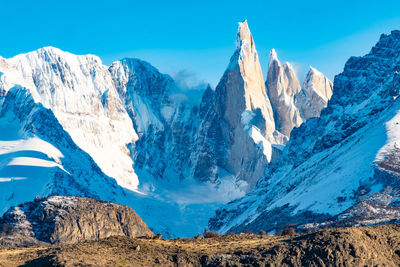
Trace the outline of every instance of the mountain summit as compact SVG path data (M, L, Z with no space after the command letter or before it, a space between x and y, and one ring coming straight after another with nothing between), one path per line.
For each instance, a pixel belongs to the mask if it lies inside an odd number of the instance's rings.
M321 73L311 67L301 87L296 74L291 64L287 61L282 65L278 59L275 49L272 49L270 53L269 66L267 74L266 86L268 92L268 96L271 102L274 113L274 117L277 129L280 132L289 139L292 129L299 126L307 120L313 117L319 117L322 109L326 107L328 102L332 95L332 82Z

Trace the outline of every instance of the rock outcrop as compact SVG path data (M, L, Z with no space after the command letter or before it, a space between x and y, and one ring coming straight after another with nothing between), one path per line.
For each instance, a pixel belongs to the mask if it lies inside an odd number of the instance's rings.
M303 121L307 120L314 117L319 117L322 110L327 106L328 102L331 98L333 93L333 83L319 71L312 67L310 67L303 84L302 90L296 96L295 101L295 105L298 107L300 115Z
M130 237L149 236L153 236L152 232L137 214L129 207L116 204L109 202L99 201L89 198L52 196L52 197L41 199L37 198L33 201L22 204L17 207L10 208L3 216L0 221L0 245L25 246L51 244L66 244L75 243L88 240L96 240L107 237L117 235Z

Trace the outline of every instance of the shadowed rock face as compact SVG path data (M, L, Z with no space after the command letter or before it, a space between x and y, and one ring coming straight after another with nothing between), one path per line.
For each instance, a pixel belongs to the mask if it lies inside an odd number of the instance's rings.
M267 80L266 82L268 94L270 100L274 111L274 115L276 126L278 131L287 136L290 136L290 133L293 127L298 127L302 122L299 112L294 103L294 98L301 90L300 84L292 67L289 63L285 62L283 66L282 66L277 57L275 50L272 50L270 54L270 61L267 76Z
M321 73L314 68L310 67L303 84L303 89L295 98L295 104L298 108L302 117L303 121L307 120L314 117L319 117L322 110L327 106L328 102L332 96L333 90L333 83L326 77Z
M246 21L239 24L236 41L237 48L230 60L228 67L216 88L213 109L207 120L211 122L205 125L205 141L202 146L194 175L200 180L206 180L204 176L218 176L217 172L219 168L226 170L248 184L248 189L253 187L264 171L266 165L273 157L273 149L272 144L282 143L282 135L275 131L275 127L272 108L267 95L260 64L254 41ZM218 167L215 169L214 161Z
M0 222L0 244L7 245L23 246L64 243L74 243L87 240L95 240L116 235L131 237L154 235L138 215L129 207L108 202L98 201L90 198L53 196L45 199L35 199L35 201L25 203L17 207L10 208L3 216Z

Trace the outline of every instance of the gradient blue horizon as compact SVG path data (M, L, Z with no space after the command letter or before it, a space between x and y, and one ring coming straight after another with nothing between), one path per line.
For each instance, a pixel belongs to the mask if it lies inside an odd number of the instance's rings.
M246 19L254 37L264 73L267 69L269 50L276 48L280 61L289 61L294 65L302 80L310 64L332 79L337 74L341 72L346 61L351 56L360 56L368 52L378 40L381 33L390 33L391 30L400 29L400 1L317 1L313 0L303 1L176 1L132 1L122 0L106 1L78 0L63 1L32 1L28 0L14 1L0 1L1 14L0 19L2 26L0 49L0 56L7 58L46 46L53 46L77 54L97 54L107 66L113 61L126 57L136 57L147 61L165 73L186 78L193 83L204 81L216 85L223 73L235 48L235 38L237 23Z

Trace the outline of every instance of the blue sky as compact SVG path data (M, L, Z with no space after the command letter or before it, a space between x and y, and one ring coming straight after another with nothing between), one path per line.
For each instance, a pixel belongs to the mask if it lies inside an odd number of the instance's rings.
M228 1L164 1L160 0L140 1L115 0L111 1L73 0L42 1L22 0L18 1L0 0L0 21L1 25L0 56L11 57L17 54L34 50L44 46L53 46L77 54L96 54L107 64L124 57L136 57L147 60L162 71L174 75L180 72L180 77L186 77L192 81L206 81L215 85L223 73L235 48L235 38L237 22L247 19L255 41L264 72L267 70L267 57L270 49L275 48L281 61L291 61L302 77L310 64L324 73L331 79L342 70L345 62L352 55L358 56L367 53L383 32L387 33L394 29L400 29L400 0L360 1L322 1L307 0L299 1L243 1L232 0Z

